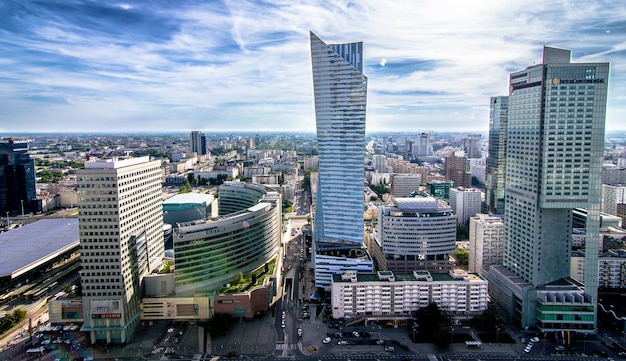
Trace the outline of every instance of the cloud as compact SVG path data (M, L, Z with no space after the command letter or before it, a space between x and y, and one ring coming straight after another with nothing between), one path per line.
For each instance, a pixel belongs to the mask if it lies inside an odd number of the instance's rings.
M59 130L106 131L114 124L125 130L253 130L315 131L308 30L312 30L329 43L363 41L366 73L368 77L368 130L422 131L434 124L447 129L487 129L489 96L506 95L509 73L540 62L542 45L572 48L574 61L611 61L611 74L607 128L624 128L621 116L626 111L626 23L626 9L620 1L483 1L470 3L458 1L399 1L391 3L372 0L359 1L279 0L268 2L226 0L222 2L197 1L110 3L105 1L53 0L45 2L11 0L0 5L0 108L0 122L5 131L24 131L54 127Z

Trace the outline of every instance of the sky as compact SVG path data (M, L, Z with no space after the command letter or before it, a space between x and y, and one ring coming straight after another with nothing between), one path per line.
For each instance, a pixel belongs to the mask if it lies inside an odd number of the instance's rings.
M315 132L315 124L309 30L328 43L364 42L364 72L368 79L367 131L487 131L489 97L508 94L508 74L541 62L543 45L571 49L573 62L611 62L606 130L626 130L626 6L623 1L553 0L463 0L387 0L330 1L304 0L248 1L179 0L105 1L53 0L1 0L0 5L0 136L15 132L208 131L274 131Z

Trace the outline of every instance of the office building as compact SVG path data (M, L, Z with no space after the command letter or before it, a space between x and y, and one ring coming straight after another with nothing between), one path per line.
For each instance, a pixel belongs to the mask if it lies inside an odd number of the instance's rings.
M418 192L421 182L421 176L418 174L398 174L394 173L391 177L391 194L395 197L409 197L414 192Z
M325 272L333 272L332 254L339 255L337 261L344 263L354 261L359 264L367 252L363 250L364 226L363 206L364 178L367 78L363 73L363 46L362 42L345 44L326 44L311 31L310 37L319 163L319 170L313 234L313 254L315 269L316 286L329 289L331 274L321 275Z
M28 147L26 142L9 139L0 141L0 215L11 214L22 214L38 211L36 201L35 165L28 152Z
M476 272L484 276L489 270L490 266L495 265L502 265L504 252L504 223L501 217L484 214L477 214L469 219L469 257L468 268L470 272Z
M446 203L431 197L416 196L409 198L393 198L393 204L380 206L378 210L378 227L374 229L369 249L377 264L377 269L398 272L410 272L414 270L426 270L437 273L450 271L454 266L452 257L456 250L457 217Z
M489 129L489 139L488 156L486 161L485 200L487 211L494 214L504 215L505 194L505 177L506 155L507 135L509 96L498 96L490 98Z
M508 282L506 272L498 272L498 285L508 284L508 296L500 303L520 327L538 326L541 331L574 329L580 332L591 332L596 328L595 306L597 299L597 260L599 237L601 181L609 63L572 63L570 50L544 47L542 63L511 74L510 85L506 161L505 228L506 239L503 265L516 277L521 278L522 282ZM579 285L569 282L572 229L572 208L587 208L585 285L583 294ZM587 311L580 318L577 312L570 312L573 306L584 308L592 307L591 317ZM557 316L545 310L545 306L562 313ZM576 300L575 305L565 303L569 298Z
M470 159L480 158L481 156L480 141L480 137L475 137L470 136L462 138L462 147L465 153L467 158Z
M396 273L388 271L366 274L358 274L354 272L347 272L333 276L331 295L332 311L332 316L336 319L374 321L381 321L385 320L394 321L411 319L415 311L426 307L431 303L436 303L439 309L454 318L460 318L472 315L478 315L486 310L488 306L488 282L478 274L466 272L462 270L454 270L444 273L432 273L421 270L416 270L411 272L401 273Z
M459 187L450 189L450 206L457 216L458 224L460 226L467 226L470 218L481 212L483 194L479 189Z
M92 343L100 340L110 343L124 343L130 340L139 321L143 278L161 265L164 255L161 166L161 161L150 161L148 156L139 158L95 160L85 162L84 169L77 170L77 183L79 198L79 232L81 251L81 276L84 322L82 330L87 332Z
M452 181L458 187L471 187L471 173L468 172L467 165L467 157L458 157L452 152L445 157L445 177L446 181Z
M452 181L442 181L436 180L427 183L427 189L429 194L438 199L447 200L450 198L450 189L453 189L455 187L455 183Z
M190 141L191 147L190 147L192 152L196 152L198 156L207 155L207 150L206 137L204 133L200 131L192 131L190 135Z

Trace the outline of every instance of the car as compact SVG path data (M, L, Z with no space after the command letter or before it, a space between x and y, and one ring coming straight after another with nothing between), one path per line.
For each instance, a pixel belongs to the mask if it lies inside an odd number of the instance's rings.
M302 337L302 329L300 328L299 327L297 331L298 337Z
M285 319L286 315L286 312L284 311L282 311L282 319Z
M282 321L281 326L281 328L285 328L286 326L284 321Z
M348 342L345 340L340 340L342 341L339 341L338 340L337 345L348 345Z
M387 352L395 352L395 348L392 346L385 346L384 350Z
M555 351L564 351L565 349L565 347L563 346L559 346L561 345L557 346L554 347Z
M359 332L355 331L353 331L352 334L354 337L360 337L360 336Z
M328 344L333 340L329 337L324 338L322 341L324 344Z
M531 342L536 343L540 342L540 339L539 338L535 336L536 337L532 337L530 340Z
M290 265L292 264L288 265L288 270L291 270L292 269L292 265Z
M377 345L384 345L385 343L386 342L382 339L378 339L376 342Z
M304 314L303 312L302 318L305 319L310 319L310 314L306 312Z

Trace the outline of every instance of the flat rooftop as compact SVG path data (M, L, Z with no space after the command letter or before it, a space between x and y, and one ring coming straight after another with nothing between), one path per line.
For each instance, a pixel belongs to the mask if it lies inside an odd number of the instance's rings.
M50 218L40 220L12 230L0 233L0 277L10 276L15 277L28 270L55 258L80 244L79 237L78 218Z

